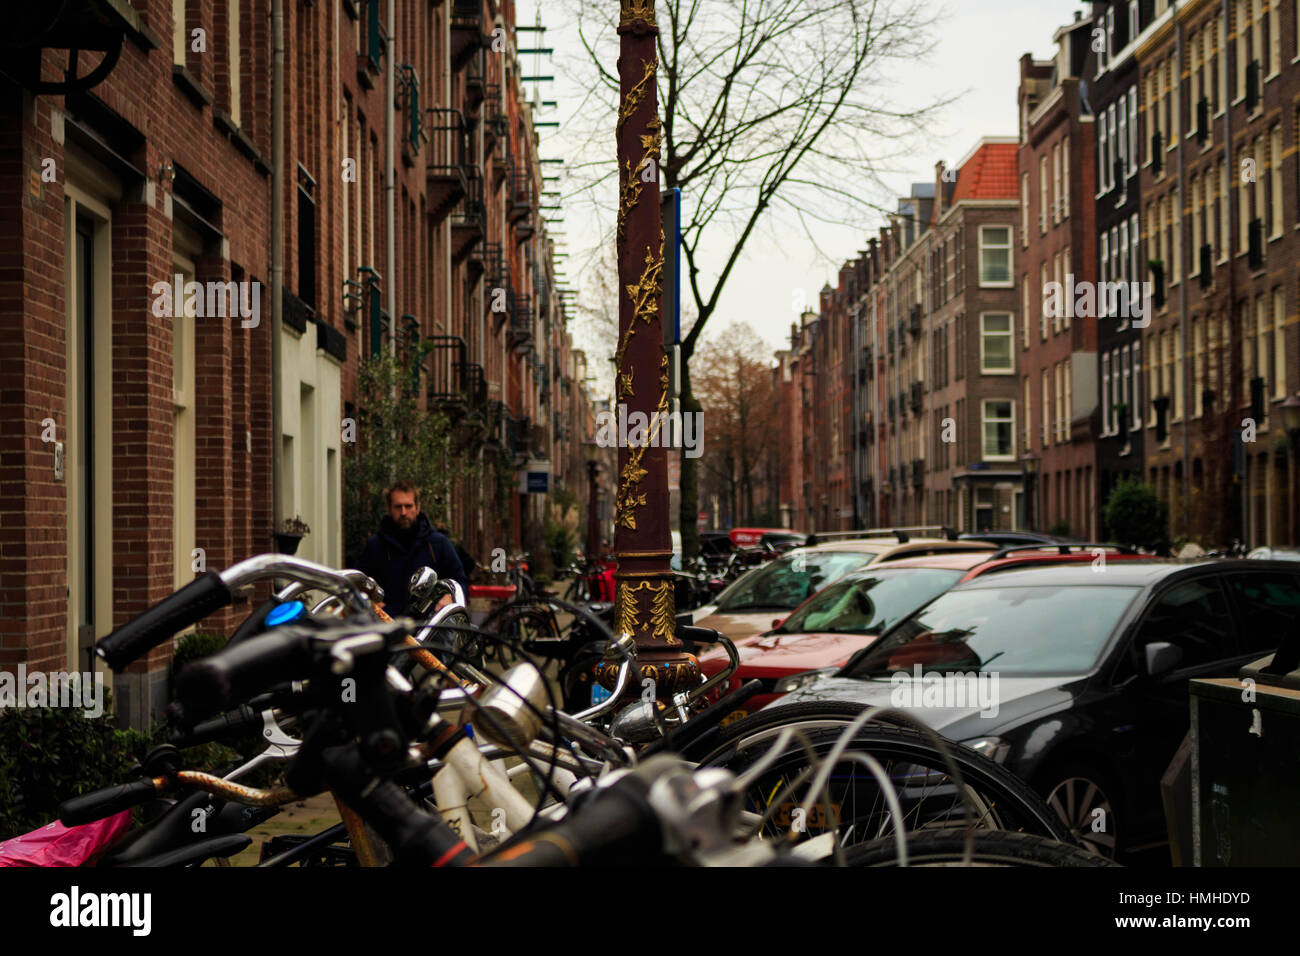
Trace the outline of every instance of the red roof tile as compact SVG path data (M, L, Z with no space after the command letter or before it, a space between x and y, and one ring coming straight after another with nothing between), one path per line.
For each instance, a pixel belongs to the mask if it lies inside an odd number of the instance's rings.
M965 199L1018 199L1017 162L1018 143L984 143L959 169L952 202L954 204Z

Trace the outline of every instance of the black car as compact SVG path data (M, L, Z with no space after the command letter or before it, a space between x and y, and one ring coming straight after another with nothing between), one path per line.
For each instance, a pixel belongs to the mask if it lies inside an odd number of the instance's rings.
M1300 619L1300 566L1283 561L1227 560L1190 564L1152 560L1011 570L959 584L890 629L831 676L808 675L808 681L770 706L829 700L901 706L946 736L985 753L1027 781L1056 808L1084 844L1105 855L1163 843L1165 836L1159 781L1189 729L1188 682L1190 678L1237 675L1240 667L1274 650Z

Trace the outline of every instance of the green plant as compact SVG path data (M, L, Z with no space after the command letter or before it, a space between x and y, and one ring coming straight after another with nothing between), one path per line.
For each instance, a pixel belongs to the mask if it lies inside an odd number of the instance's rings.
M89 719L77 708L15 708L0 712L0 841L33 830L53 821L62 800L132 779L134 769L149 751L166 740L166 725L159 724L146 731L117 729L112 713ZM261 746L256 735L238 742L240 750L215 742L182 750L185 770L215 771ZM280 768L272 766L254 770L240 782L253 786L267 786Z
M1111 538L1117 542L1165 554L1170 546L1167 505L1151 488L1135 477L1124 477L1112 490L1103 509L1103 518Z
M1064 519L1057 519L1048 530L1048 534L1060 537L1069 537L1071 534L1071 527L1069 522Z
M218 651L226 645L228 639L227 635L213 632L195 631L181 637L177 643L172 660L172 674L178 673L185 664Z
M419 408L419 379L421 352L417 352L410 365L404 365L388 353L361 361L358 368L355 442L346 443L344 457L344 534L348 555L356 555L387 512L386 491L399 477L419 487L421 509L434 525L449 524L451 491L458 479L473 474L472 457L459 448L450 421L442 413Z
M292 518L284 518L278 530L278 533L289 535L305 536L310 533L310 527L299 515Z

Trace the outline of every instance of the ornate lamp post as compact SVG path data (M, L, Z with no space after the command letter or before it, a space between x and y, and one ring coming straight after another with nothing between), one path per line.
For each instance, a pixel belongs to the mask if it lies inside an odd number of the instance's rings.
M664 417L669 409L669 370L662 329L662 295L665 240L659 194L659 166L662 130L657 108L657 30L653 0L620 0L620 102L616 126L619 174L617 241L619 280L619 339L615 359L615 409L621 421L626 414L628 440L619 442L615 516L616 589L615 632L632 634L637 646L640 677L653 679L657 699L664 701L699 682L698 661L684 650L675 633L675 606L667 479L667 450L662 446ZM601 668L599 679L606 688L613 688L618 669L612 665ZM641 681L628 694L640 695Z

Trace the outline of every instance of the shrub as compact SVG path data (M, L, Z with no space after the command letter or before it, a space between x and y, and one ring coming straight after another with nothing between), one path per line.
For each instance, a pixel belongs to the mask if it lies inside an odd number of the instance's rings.
M1132 476L1121 480L1109 494L1103 510L1103 517L1110 536L1115 542L1166 554L1170 546L1168 531L1168 508L1149 486Z
M185 664L213 653L224 647L228 639L227 635L211 632L196 631L185 635L178 641L172 660L172 674L178 673Z

